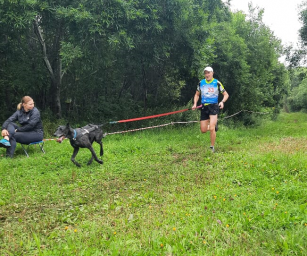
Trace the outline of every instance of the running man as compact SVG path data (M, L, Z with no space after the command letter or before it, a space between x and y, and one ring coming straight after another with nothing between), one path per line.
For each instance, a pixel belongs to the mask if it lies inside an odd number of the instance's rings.
M200 128L202 133L206 133L208 130L208 126L209 124L210 138L211 144L210 148L214 153L214 148L216 137L216 131L218 130L217 121L219 110L224 108L225 103L229 97L229 96L221 82L213 78L214 73L212 67L206 67L204 70L205 79L201 80L197 87L197 90L194 97L194 104L192 108L194 110L196 109L199 98L201 95L201 104L202 104L200 120ZM219 90L223 94L223 98L221 102L218 103L218 98Z

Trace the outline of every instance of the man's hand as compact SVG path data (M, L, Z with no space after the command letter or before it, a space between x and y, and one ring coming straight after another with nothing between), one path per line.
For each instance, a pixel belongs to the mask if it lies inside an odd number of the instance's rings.
M197 107L195 103L192 107L192 110L195 110Z
M224 102L222 100L219 104L219 108L222 109L224 108Z

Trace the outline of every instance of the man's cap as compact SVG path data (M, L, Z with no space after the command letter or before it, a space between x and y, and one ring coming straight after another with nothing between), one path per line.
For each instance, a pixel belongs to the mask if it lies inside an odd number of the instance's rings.
M204 71L205 73L205 71L212 72L213 72L213 71L212 67L209 67L209 66L205 68Z

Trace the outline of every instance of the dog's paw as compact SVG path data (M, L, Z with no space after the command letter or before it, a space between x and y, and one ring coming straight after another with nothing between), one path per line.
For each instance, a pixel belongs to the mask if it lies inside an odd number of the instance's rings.
M103 164L103 161L101 160L96 161L100 164Z
M81 167L81 165L77 162L74 161L73 163L78 167Z

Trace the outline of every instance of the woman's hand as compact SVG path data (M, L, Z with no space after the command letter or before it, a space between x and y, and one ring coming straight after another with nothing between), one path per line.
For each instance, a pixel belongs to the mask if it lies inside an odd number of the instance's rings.
M9 132L5 129L3 129L1 133L1 134L4 138L4 136L9 136Z

